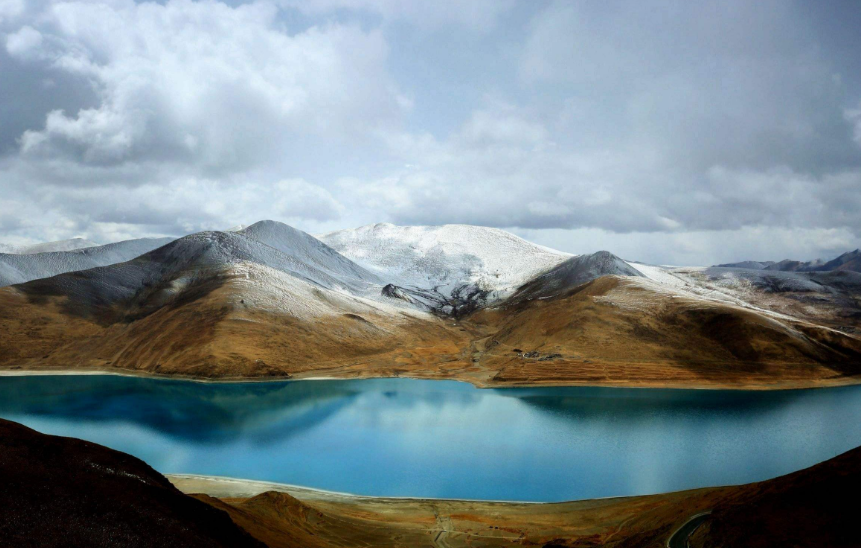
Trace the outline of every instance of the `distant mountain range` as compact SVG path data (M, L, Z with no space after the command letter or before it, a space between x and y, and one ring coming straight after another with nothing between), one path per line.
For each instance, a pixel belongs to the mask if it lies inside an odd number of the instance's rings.
M100 246L80 239L60 241L20 248L14 253L0 253L0 286L10 285L64 273L124 262L164 245L173 240L170 238L145 238L118 242Z
M840 270L861 272L861 248L845 253L830 261L817 260L805 262L790 260L783 260L778 262L770 261L747 261L717 265L719 267L791 272L819 272Z
M861 275L853 270L858 251L809 269L779 270L762 263L738 263L732 266L671 268L626 261L606 251L576 256L539 246L501 230L476 226L407 227L379 224L314 237L280 222L265 221L223 232L201 232L174 240L135 240L69 251L0 255L0 317L0 367L111 370L213 378L398 376L462 379L480 385L545 384L601 384L667 386L804 386L853 382L861 372Z
M79 238L73 238L71 239L28 245L18 245L0 244L0 253L29 254L60 251L70 251L90 247L94 247L100 245L85 239Z

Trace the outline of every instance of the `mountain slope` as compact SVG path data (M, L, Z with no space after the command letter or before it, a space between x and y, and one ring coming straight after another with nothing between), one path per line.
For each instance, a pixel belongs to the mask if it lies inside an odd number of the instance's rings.
M816 269L822 271L829 271L833 270L842 271L848 271L861 272L861 249L857 249L853 251L845 253L841 255L833 260L827 262Z
M96 247L100 244L81 238L72 238L72 239L17 246L0 244L0 252L6 253L23 254L29 254L49 252L70 251L91 247Z
M571 257L536 246L498 230L458 226L412 229L379 224L328 238L366 263L362 266L321 241L281 223L266 221L231 232L204 232L184 237L126 262L31 281L0 290L0 367L139 371L143 373L213 378L410 376L424 378L458 378L481 386L519 384L600 384L666 386L778 387L846 384L861 378L861 276L858 272L842 271L800 273L732 268L673 268L626 262L608 252Z
M361 367L371 360L389 371L396 371L402 361L440 369L438 362L453 361L459 353L464 334L400 301L386 298L372 276L307 235L297 238L311 246L297 246L288 254L240 233L204 232L182 238L128 262L38 280L0 290L0 327L6 335L0 343L0 363L15 366L109 368L206 377L288 376L311 370L354 368L356 375L368 374ZM278 229L277 234L290 234L292 230Z
M384 285L379 277L356 264L313 236L282 223L271 221L260 221L250 226L237 230L237 233L265 244L308 265L325 271L337 276L341 279L352 279L368 283Z
M198 547L236 547L261 548L265 546L233 523L227 514L181 493L165 478L143 462L129 455L81 440L45 435L15 423L0 419L0 503L3 510L0 519L0 546L30 547L119 546L134 548L171 546Z
M565 261L548 271L536 277L520 287L510 301L548 298L570 290L582 284L603 276L621 276L644 277L642 273L626 262L606 251L600 251L593 254L574 257Z
M718 265L720 267L740 268L762 270L790 272L822 272L839 270L861 272L861 248L842 254L836 258L826 262L821 259L810 261L783 260L778 262L768 261L763 262L747 261Z
M0 287L8 285L24 283L31 280L49 277L64 273L88 269L123 262L153 250L172 241L172 238L145 238L119 242L105 245L68 251L53 251L28 254L0 254Z
M861 531L857 526L857 512L853 504L847 504L861 488L861 450L856 449L804 470L763 482L726 489L732 494L716 505L709 519L691 535L690 544L693 548L721 546L744 548L766 548L775 546L847 548L861 546Z
M520 292L497 307L481 310L470 318L485 337L475 343L474 362L484 370L497 372L492 382L526 384L534 383L639 385L658 386L740 386L777 385L794 386L838 382L842 378L861 374L861 339L801 321L677 291L642 277L603 276L552 296L528 298Z

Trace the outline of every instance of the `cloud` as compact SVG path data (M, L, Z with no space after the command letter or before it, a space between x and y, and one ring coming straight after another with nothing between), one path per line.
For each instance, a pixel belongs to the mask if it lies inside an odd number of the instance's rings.
M42 44L42 36L40 32L29 26L25 26L16 32L8 36L6 40L6 49L13 57L25 59L32 53L38 50Z
M0 24L4 23L7 20L13 19L20 15L24 10L24 0L0 0Z
M84 164L105 165L150 161L197 165L214 173L234 173L271 159L304 135L362 135L375 128L399 122L403 101L383 68L388 48L378 32L347 26L312 27L290 36L277 21L277 9L270 3L256 3L233 8L217 2L172 0L164 5L118 1L108 4L76 2L51 5L33 21L42 31L27 25L6 38L6 51L21 62L39 59L56 71L89 79L99 95L99 105L70 112L54 110L47 114L43 128L26 130L20 138L22 153L35 157L65 157Z
M403 20L420 28L433 29L448 25L453 23L471 29L485 32L493 28L500 16L512 8L514 2L510 0L473 0L466 2L455 0L438 0L434 2L406 2L399 0L283 0L281 4L298 9L309 14L330 14L338 10L346 10L376 14L387 20Z
M781 2L666 3L632 0L614 3L400 2L385 0L254 1L233 6L213 0L24 2L0 0L0 96L11 98L0 103L0 239L84 236L94 239L191 232L273 217L317 232L382 221L410 224L472 223L512 229L575 252L591 238L641 253L630 258L708 262L720 243L749 259L764 251L752 238L779 238L783 250L796 240L806 254L829 253L837 242L856 248L861 240L861 77L856 77L861 38L840 31L848 15L821 7Z
M846 229L861 238L861 157L857 111L845 108L846 100L861 93L834 76L847 64L822 49L818 38L797 9L786 3L727 2L717 6L681 4L656 9L655 4L636 1L609 6L555 2L534 16L517 63L524 101L504 101L490 95L454 132L442 139L425 133L392 139L389 144L410 168L352 187L366 208L378 208L401 224L459 222L534 229L598 229L620 233L677 233L743 229L764 226L786 229Z

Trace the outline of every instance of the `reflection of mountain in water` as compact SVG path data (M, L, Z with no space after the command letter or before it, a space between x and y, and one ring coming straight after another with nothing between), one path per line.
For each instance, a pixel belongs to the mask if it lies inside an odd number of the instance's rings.
M580 422L601 421L618 421L627 425L650 422L655 416L672 414L682 416L700 414L732 416L747 420L775 411L810 395L810 391L790 390L762 392L719 390L629 389L594 387L549 387L541 388L493 389L495 394L505 397L513 397L534 408L561 418Z
M25 415L69 418L99 422L116 421L131 422L175 437L202 442L221 442L242 437L254 442L263 442L292 435L322 422L350 403L358 393L343 382L288 382L210 384L184 381L162 380L109 376L8 377L0 382L0 416Z
M95 375L91 376L41 376L0 378L0 417L12 417L26 415L103 422L115 421L130 422L177 438L199 442L218 443L243 438L253 443L269 443L311 429L343 410L357 404L360 398L376 394L385 404L370 402L362 408L369 417L409 409L419 405L441 408L445 405L471 406L481 399L482 392L465 383L403 379L383 379L332 381L276 381L261 383L201 383L188 381Z

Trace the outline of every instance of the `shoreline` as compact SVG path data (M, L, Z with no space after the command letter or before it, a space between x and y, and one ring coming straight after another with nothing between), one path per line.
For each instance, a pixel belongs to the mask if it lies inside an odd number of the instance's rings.
M269 491L282 492L301 500L321 500L341 502L373 501L447 502L484 503L506 505L539 505L560 504L580 501L545 502L533 501L495 500L456 498L448 498L364 495L282 483L220 476L193 474L164 474L173 485L186 494L200 493L219 498L250 498ZM600 500L630 497L606 497L586 500ZM197 491L196 487L206 487Z
M263 493L272 491L286 493L300 500L350 503L369 502L416 502L439 503L465 503L510 506L543 506L579 504L588 504L600 501L628 500L731 487L736 485L710 486L674 491L636 495L622 495L558 501L533 501L482 499L364 495L282 483L221 476L197 474L163 474L172 484L185 494L203 494L217 498L251 498Z
M829 378L811 382L787 381L776 381L772 383L708 383L704 384L662 383L642 381L633 381L629 383L608 382L604 383L588 382L556 382L552 381L525 383L483 383L473 380L450 377L437 378L425 376L398 375L394 376L315 376L225 377L215 378L184 375L173 375L126 369L30 369L3 367L0 371L0 377L49 376L96 376L100 375L194 382L208 384L229 384L310 381L334 381L388 379L403 379L437 381L451 381L469 384L478 389L557 388L565 387L635 389L692 390L773 391L806 390L861 385L861 375Z

